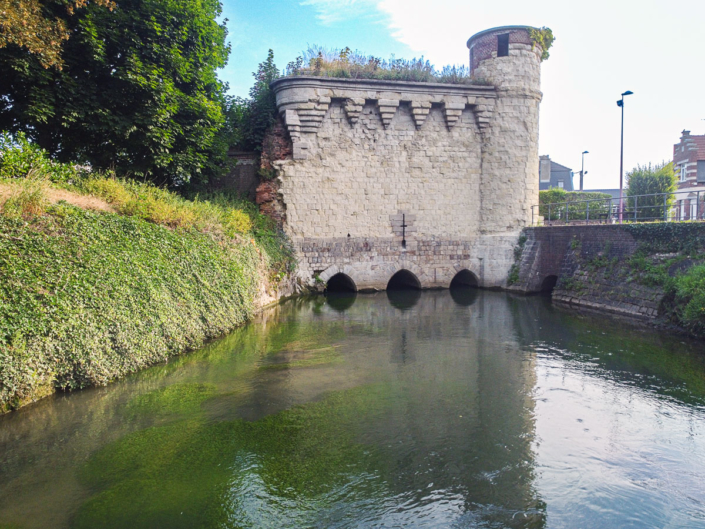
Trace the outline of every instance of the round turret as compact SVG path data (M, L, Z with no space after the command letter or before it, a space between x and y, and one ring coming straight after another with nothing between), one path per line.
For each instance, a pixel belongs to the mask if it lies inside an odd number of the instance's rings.
M540 68L542 49L532 40L530 31L536 29L528 26L503 26L482 31L470 37L467 43L470 57L469 64L470 72L475 80L484 80L500 88L532 88L538 91L540 83Z
M492 118L484 138L488 146L483 155L483 183L481 188L482 208L482 225L485 233L510 233L531 223L531 207L538 202L539 166L538 145L539 106L542 96L540 89L540 70L543 51L532 36L544 41L549 29L539 30L525 26L503 26L482 31L471 37L467 43L470 53L470 70L474 81L483 81L494 86L497 95Z

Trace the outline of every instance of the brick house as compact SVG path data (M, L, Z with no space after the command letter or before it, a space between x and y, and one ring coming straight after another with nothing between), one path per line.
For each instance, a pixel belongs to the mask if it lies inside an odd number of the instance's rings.
M574 191L573 182L573 171L569 168L552 161L548 155L541 155L539 165L539 190L547 190L553 188L560 188L566 191Z
M690 131L684 130L679 143L674 145L674 153L673 157L674 171L678 180L678 188L677 199L672 213L674 218L680 220L702 219L705 213L703 202L705 198L705 135L691 135ZM700 204L698 208L698 199Z

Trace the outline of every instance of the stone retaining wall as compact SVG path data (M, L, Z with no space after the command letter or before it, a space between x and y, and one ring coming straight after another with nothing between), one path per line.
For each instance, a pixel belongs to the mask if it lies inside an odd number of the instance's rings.
M553 276L557 280L553 293L554 302L596 311L623 315L641 319L655 319L658 315L658 309L664 294L662 288L653 288L639 284L638 277L626 277L616 272L622 271L638 247L638 243L627 230L617 225L579 225L526 228L523 233L526 238L520 258L516 264L518 277L508 289L528 293L539 292L547 285L546 281Z
M531 205L538 202L538 125L540 50L526 43L526 27L511 27L507 31L523 35L510 41L508 57L488 56L474 66L485 84L464 85L313 77L287 77L272 83L283 125L290 141L290 152L269 160L277 178L260 186L257 200L263 210L281 221L297 252L300 279L312 285L339 272L349 275L358 288L384 289L394 272L404 268L414 273L423 288L447 287L457 271L467 269L477 277L481 287L503 287L512 261L512 248L522 228L531 222Z

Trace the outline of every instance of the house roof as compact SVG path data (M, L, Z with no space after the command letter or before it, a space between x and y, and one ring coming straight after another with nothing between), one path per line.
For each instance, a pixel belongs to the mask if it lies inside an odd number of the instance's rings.
M560 172L565 171L572 172L572 169L557 163L551 160L551 171L558 171Z

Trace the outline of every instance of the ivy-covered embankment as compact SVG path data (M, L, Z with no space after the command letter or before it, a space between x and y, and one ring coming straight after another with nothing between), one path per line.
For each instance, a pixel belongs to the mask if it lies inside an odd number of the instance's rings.
M246 321L253 313L265 286L276 286L294 266L285 237L251 204L222 196L190 200L151 186L102 177L76 175L59 181L30 174L22 178L0 178L0 412L11 410L58 390L70 390L105 383L194 348Z
M705 223L699 222L639 223L618 226L580 226L559 228L572 231L554 294L554 298L573 305L629 315L643 316L658 323L681 328L696 336L705 336Z

